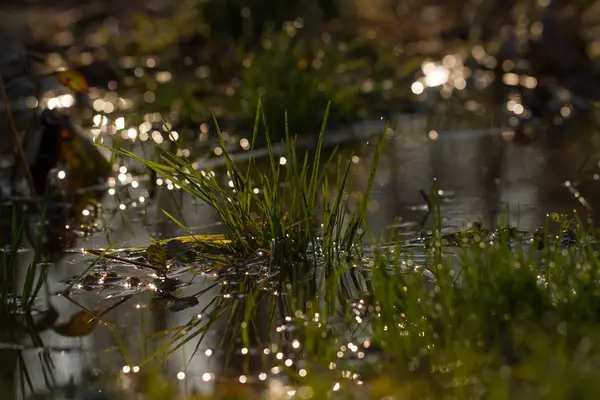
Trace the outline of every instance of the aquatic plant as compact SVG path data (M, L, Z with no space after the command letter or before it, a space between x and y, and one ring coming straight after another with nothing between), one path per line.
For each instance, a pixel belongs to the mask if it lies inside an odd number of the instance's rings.
M33 388L31 374L23 356L23 349L29 347L43 349L44 345L40 332L51 327L58 318L58 314L51 309L39 311L40 306L38 298L47 278L49 264L41 256L41 243L43 236L43 228L38 231L36 235L32 235L27 216L19 215L14 206L11 221L10 243L0 250L0 344L9 346L1 350L5 353L7 365L14 363L9 370L11 382L7 382L6 369L0 373L0 396L14 396L17 391L14 383L19 382L21 392L24 396L26 388ZM39 358L47 385L51 385L53 377L52 368L52 361L47 353L40 353ZM22 247L25 237L29 237L33 250L30 254L23 254ZM30 339L30 344L22 342L24 335ZM41 217L42 226L44 226L45 212ZM43 318L33 318L41 314ZM29 259L23 261L24 256ZM12 349L11 345L17 346ZM19 345L25 346L20 349Z
M295 398L288 393L312 393L313 398L436 398L451 396L455 398L521 398L523 393L535 398L593 398L600 371L597 345L600 335L597 325L600 295L598 246L594 232L578 220L550 214L544 227L535 234L521 232L500 220L498 229L488 230L478 225L453 233L458 241L450 240L450 234L442 234L440 209L433 208L431 233L422 239L418 254L412 255L405 242L391 239L392 244L367 246L365 257L356 263L356 268L343 270L338 279L327 280L326 292L305 290L309 281L289 281L281 288L288 296L269 295L258 298L256 275L247 276L234 285L222 285L220 293L210 304L212 309L197 310L203 319L194 318L181 329L164 333L169 336L167 343L157 354L169 354L183 342L196 341L197 350L214 323L220 318L228 319L228 330L223 336L222 351L240 346L263 354L263 371L259 375L249 367L250 353L236 358L242 374L219 388L213 398L252 398L252 389L266 377L280 380L279 389L266 389L277 398ZM274 314L268 343L248 336L257 330L257 312L271 301ZM354 272L359 284L349 291L347 278ZM140 368L154 371L146 359ZM336 293L333 299L326 295Z
M399 397L416 398L438 398L446 396L457 398L520 398L524 396L560 398L591 397L581 388L593 385L599 374L597 342L600 338L597 326L600 289L597 277L599 264L596 236L583 223L573 221L566 227L564 217L549 216L547 224L535 235L520 233L500 220L498 231L487 234L482 230L475 232L457 248L444 243L440 225L440 214L433 217L433 230L424 250L426 257L420 261L409 255L402 244L373 248L372 257L362 266L365 288L361 293L347 299L341 326L332 330L319 316L324 312L322 303L314 302L307 316L301 308L292 309L290 315L296 316L293 326L309 325L301 342L305 359L312 367L304 376L316 373L316 380L328 379L341 398L367 384L371 398ZM556 220L559 235L553 234L550 226ZM323 369L330 370L328 378L324 378ZM466 233L458 232L460 237L469 237Z
M262 250L271 255L271 264L289 273L291 267L308 262L314 266L324 255L326 268L333 268L333 260L342 256L350 259L354 255L360 255L356 251L365 228L364 223L364 214L384 141L384 136L380 137L371 168L370 176L360 201L350 215L346 215L347 197L344 190L352 162L342 165L341 155L337 159L337 179L334 196L330 195L330 181L326 172L331 166L335 156L335 150L325 161L323 141L329 108L328 106L316 147L311 156L308 151L302 156L296 150L295 141L286 122L285 129L286 142L281 145L283 149L281 158L276 156L260 101L255 120L255 126L247 164L244 168L234 161L227 152L223 150L229 183L224 185L208 170L196 168L187 157L177 156L159 145L161 162L144 159L127 150L110 149L116 153L134 158L196 198L200 199L215 210L224 226L228 227L228 237L232 240L231 249L238 257L247 258ZM260 170L253 156L254 145L260 133L265 136L269 153L269 173L265 174ZM222 149L226 148L222 134L217 125L216 129ZM179 220L175 222L187 230ZM194 234L188 231L193 239Z

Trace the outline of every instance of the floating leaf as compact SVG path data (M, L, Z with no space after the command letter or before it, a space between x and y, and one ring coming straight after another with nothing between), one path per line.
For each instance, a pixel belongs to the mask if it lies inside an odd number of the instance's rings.
M166 309L171 307L178 299L174 296L170 294L166 294L168 295L159 296L152 298L149 303L148 309L154 312L158 311L162 311Z
M190 263L196 260L196 254L194 250L192 250L189 244L185 243L180 240L176 239L167 242L167 252L168 256L173 258L178 261L184 264Z
M140 285L141 281L142 280L138 277L134 276L134 277L129 278L129 283L132 287L136 287L136 286Z
M68 88L77 92L88 93L89 91L89 86L84 76L80 73L74 70L65 70L63 71L59 71L54 74L59 82L64 86Z
M91 333L98 323L98 319L86 311L81 311L73 316L69 322L65 324L59 325L54 327L54 331L63 336L72 337L78 337L85 336Z
M211 273L212 272L217 272L226 271L233 267L233 263L227 262L215 261L212 265L208 266L203 272Z
M178 312L195 306L199 304L198 299L194 296L178 298L170 294L166 294L168 295L158 296L151 299L149 305L149 310L154 312L158 311L162 311L167 309L173 312Z
M180 255L178 259L182 262L185 263L191 263L195 261L197 257L196 252L195 253L192 249L188 250L184 253Z
M177 298L169 308L169 310L173 312L177 312L190 308L199 304L199 300L195 297L191 296L189 297Z
M157 279L154 281L154 285L155 285L158 291L166 293L168 292L172 292L178 289L182 283L182 282L176 279L167 278L165 279Z
M160 244L152 244L147 247L146 252L146 258L149 264L156 267L165 268L166 265L167 251L166 247Z
M208 235L203 235L187 236L179 237L178 240L191 245L195 248L201 250L207 250L215 248L228 248L233 243L231 239L228 239L226 235L218 234L206 234Z
M83 277L82 281L81 282L82 284L87 286L96 285L98 284L100 279L102 279L102 275L98 274L99 273L95 273L93 274L89 274Z
M175 239L170 241L167 244L167 254L171 257L176 258L181 254L186 252L190 248L189 245L179 240Z

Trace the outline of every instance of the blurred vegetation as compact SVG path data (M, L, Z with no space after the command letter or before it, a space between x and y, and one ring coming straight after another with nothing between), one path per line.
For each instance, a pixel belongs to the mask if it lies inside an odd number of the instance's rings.
M401 58L374 40L357 36L346 28L334 27L300 18L286 19L298 6L292 3L268 8L272 12L262 13L256 4L242 5L207 1L193 7L178 10L170 19L152 19L138 15L130 33L112 40L110 47L118 54L126 54L126 63L135 75L137 66L149 70L135 79L130 76L123 77L123 83L135 93L152 92L142 99L139 109L142 113L171 111L170 117L183 119L197 125L209 119L212 113L235 127L250 131L257 101L261 97L267 115L281 117L277 120L269 121L275 136L283 136L283 111L293 109L289 123L295 134L316 133L327 101L333 102L331 126L339 126L364 118L378 116L387 111L386 100L407 97L407 89L401 90L394 87L396 78L406 78L419 67L421 59ZM156 65L157 72L153 74L147 65ZM159 39L151 42L144 40L151 35ZM326 15L335 15L330 10Z
M600 18L595 2L568 2L552 0L545 7L534 1L493 1L475 4L466 0L447 2L342 1L322 0L280 2L269 0L185 0L176 2L157 1L150 6L134 0L126 13L112 8L112 1L92 12L76 6L49 18L52 22L43 23L33 15L25 19L32 28L32 49L46 55L49 68L66 67L79 68L99 91L94 98L120 95L132 103L115 111L133 124L140 124L147 114L158 112L178 127L196 129L215 114L224 130L243 134L251 129L255 104L261 96L274 138L283 137L283 116L286 108L295 119L289 121L294 134L316 133L326 102L332 101L330 127L344 126L363 119L385 117L392 113L429 111L437 92L430 95L411 92L411 84L423 74L424 60L441 61L445 56L458 54L464 64L469 93L494 87L494 97L486 91L487 101L504 102L516 96L531 104L526 107L536 114L557 113L550 104L556 90L548 87L559 83L587 101L596 99L597 75L594 61L598 52L596 27ZM526 74L537 78L539 84L535 89L514 87L500 91L506 73ZM439 87L445 100L454 100L445 83ZM466 104L469 99L458 98L463 114L473 108ZM90 119L93 113L89 111L82 116Z

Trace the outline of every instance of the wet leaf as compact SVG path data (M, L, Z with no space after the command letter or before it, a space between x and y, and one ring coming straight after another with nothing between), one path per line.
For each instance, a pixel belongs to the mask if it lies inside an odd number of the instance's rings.
M168 279L158 279L154 281L154 285L155 285L158 291L165 292L172 292L178 289L181 283L182 282L176 279L166 278Z
M78 337L85 336L91 333L98 323L98 319L86 311L81 311L73 316L69 322L65 324L59 325L54 327L54 331L63 336L72 337Z
M104 286L114 286L128 281L128 277L122 277L116 276L118 277L108 277L104 278L103 283Z
M181 311L195 306L199 304L199 302L197 298L193 296L188 297L178 298L177 298L169 308L170 311L175 312Z
M167 251L166 247L160 244L152 244L147 247L146 252L146 258L148 263L156 267L165 268L166 265Z
M167 294L167 295L155 297L150 300L148 308L149 310L154 312L158 311L162 311L166 309L171 307L177 299L174 295Z
M64 71L59 71L54 74L59 82L64 86L68 88L77 92L88 93L89 91L89 86L84 76L80 73L74 70L66 70Z
M196 255L195 250L191 249L190 245L179 240L175 239L168 242L167 245L167 255L172 258L181 263L186 264L196 261Z
M227 238L227 236L220 234L209 234L207 235L200 235L179 237L178 239L184 243L188 243L192 246L197 250L201 251L206 250L217 248L228 248L232 244L232 240Z
M133 287L138 286L141 282L140 278L134 276L129 279L129 284Z
M86 286L97 285L99 280L103 277L100 274L96 273L92 274L89 274L84 277L81 282L82 284Z
M212 265L205 269L205 272L213 272L224 271L228 270L233 267L233 264L229 262L225 262L217 261L212 264Z
M191 263L195 261L197 257L195 252L191 249L182 254L178 257L179 261L183 262L184 263Z
M172 257L176 257L180 254L185 252L189 249L188 245L179 240L175 239L176 240L172 240L167 243L167 254Z

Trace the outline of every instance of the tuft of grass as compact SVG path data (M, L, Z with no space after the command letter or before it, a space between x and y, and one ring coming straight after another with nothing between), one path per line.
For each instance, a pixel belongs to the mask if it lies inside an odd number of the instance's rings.
M325 159L323 140L330 109L328 105L319 135L317 145L313 153L297 154L295 143L296 139L289 130L286 113L284 156L277 157L260 100L256 111L253 135L247 164L244 168L233 160L227 152L223 136L215 121L230 184L226 185L220 182L211 171L195 168L189 159L177 156L159 145L160 162L147 160L125 149L109 149L116 153L133 158L213 208L228 232L233 243L232 248L239 257L248 258L260 251L271 254L272 264L278 267L283 275L290 276L298 265L310 265L302 272L311 272L314 266L322 261L331 270L339 257L352 258L356 254L362 235L365 230L364 221L366 205L380 155L383 149L384 135L380 137L371 169L371 175L362 199L351 214L347 216L347 200L344 190L351 165L343 166L341 156L337 160L338 175L335 194L331 197L329 180L327 173L336 155L336 149ZM268 173L262 173L253 155L258 136L265 138L269 152ZM167 212L168 217L183 225Z
M325 154L323 142L330 106L327 107L314 152L301 154L295 148L296 139L290 131L286 112L285 119L285 141L282 145L281 157L276 157L275 145L272 140L260 100L257 109L248 162L243 166L235 162L227 152L223 135L216 125L230 184L222 184L210 170L196 169L189 159L177 156L164 147L158 146L160 162L149 160L124 149L109 149L114 152L135 159L212 208L228 231L222 250L229 250L244 268L254 263L263 268L259 277L246 277L236 288L240 293L230 300L219 297L212 300L200 313L209 317L200 320L193 318L182 328L169 337L142 365L159 356L167 356L195 338L198 346L216 320L227 315L232 319L251 322L257 307L269 292L282 292L290 282L306 281L309 286L302 296L307 299L314 297L318 270L323 269L325 279L334 279L350 266L350 261L362 255L361 239L365 230L365 211L384 141L384 131L379 139L372 165L369 179L361 200L352 212L348 213L347 195L344 190L352 164L349 160L344 166L341 155L337 157L337 175L335 191L331 191L328 173L337 153L335 148L329 155ZM269 160L267 173L263 173L253 154L259 136L267 143ZM188 233L187 241L196 241L199 249L206 248L206 236L194 234L172 215L163 210L166 215ZM248 329L249 323L234 326L228 337L240 337L247 347L252 339ZM276 276L280 284L270 291L263 290L266 284L273 281ZM270 318L274 319L277 302L270 301ZM225 295L232 289L228 286L222 289ZM268 258L260 257L267 253Z

